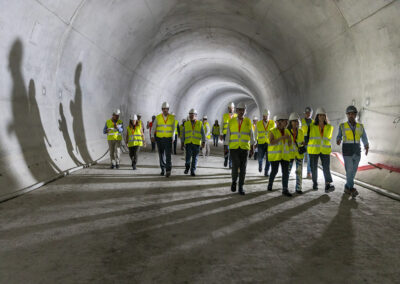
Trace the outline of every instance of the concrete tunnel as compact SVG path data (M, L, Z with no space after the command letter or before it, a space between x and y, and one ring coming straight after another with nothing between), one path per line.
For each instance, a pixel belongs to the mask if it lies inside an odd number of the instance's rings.
M10 258L9 262L0 264L0 281L6 283L37 282L160 282L257 282L336 282L344 280L390 283L400 276L393 265L399 262L399 247L392 236L399 232L399 202L374 192L380 192L398 200L400 175L400 68L400 0L250 0L142 0L124 1L58 0L0 0L0 110L3 126L0 131L0 195L4 238L2 255ZM98 230L87 231L73 226L71 219L97 214L108 214L119 206L126 209L122 193L103 192L110 202L88 215L79 214L96 203L87 192L78 192L87 186L96 188L96 170L100 179L114 174L100 167L108 163L107 144L102 128L114 109L120 108L125 126L131 113L141 113L145 122L159 112L162 101L168 101L179 120L186 117L189 109L195 107L200 115L208 115L211 122L222 117L229 102L246 102L249 116L259 116L264 108L270 109L272 114L298 112L301 116L306 106L326 108L336 137L338 125L346 119L345 108L354 104L359 110L358 119L365 125L371 147L369 155L362 157L357 178L365 188L363 200L343 206L340 186L330 202L311 195L303 205L296 197L296 207L289 207L277 217L292 224L281 233L271 214L262 224L274 226L271 237L276 238L286 233L301 234L295 223L297 213L323 216L325 221L303 227L322 238L305 234L296 241L306 247L303 251L286 249L276 239L268 251L269 260L263 259L273 271L247 268L259 255L248 255L250 263L241 263L239 255L244 253L246 246L242 246L225 261L217 257L208 260L213 266L197 260L199 268L186 267L193 257L192 253L172 252L162 261L163 254L155 259L151 253L158 248L142 246L136 251L123 249L122 241L114 239L115 251L109 252L109 243L98 246L113 255L99 263L86 265L93 274L82 272L77 265L92 258L84 248L75 260L71 251L59 250L71 263L66 267L45 244L61 242L54 230L58 225L67 231L71 248L78 243L77 236L88 242ZM157 176L155 156L143 150L143 163L149 163L146 174L156 173L154 179L161 191L167 184ZM207 239L180 239L179 249L206 247ZM351 240L350 244L339 243L334 247L323 241L336 234ZM374 248L382 263L365 272L374 262L368 241L378 242ZM344 174L339 154L331 157L331 170ZM257 234L251 230L249 235L240 235L251 248L261 253L260 244L249 242ZM213 149L217 156L207 162L200 159L199 164L221 166L221 150ZM291 256L290 268L273 266L277 258ZM320 267L314 254L320 249L331 267ZM227 254L228 247L216 240L212 247L222 255ZM130 252L147 262L130 267ZM326 206L323 213L308 213L306 206ZM364 227L373 228L392 240L378 241L378 237ZM125 172L124 191L145 185L129 183ZM251 216L246 214L249 228L261 233ZM340 251L348 267L342 267L333 249ZM30 266L35 254L39 259L35 274ZM304 269L298 269L300 259L311 259ZM57 216L52 210L68 212L70 218ZM49 216L34 214L53 204L48 210ZM222 196L230 194L227 186L218 188ZM223 180L214 179L212 184L229 182L227 174ZM151 236L150 241L164 243L161 237ZM131 242L135 239L123 234L117 237ZM214 234L229 235L232 227ZM86 173L92 178L88 186L84 177ZM145 204L144 195L133 197ZM177 235L191 229L179 227ZM340 148L333 143L333 151L340 154ZM253 184L264 191L265 183ZM119 179L110 179L107 183L118 184ZM339 231L340 226L347 226L348 232ZM173 164L179 166L184 161L177 159ZM204 169L204 178L213 171ZM361 241L356 245L354 239L361 235ZM203 179L191 183L200 186ZM380 224L391 225L378 230ZM65 189L66 181L70 181L70 188ZM45 234L40 238L29 234ZM312 246L307 250L307 238ZM168 195L168 202L175 201Z

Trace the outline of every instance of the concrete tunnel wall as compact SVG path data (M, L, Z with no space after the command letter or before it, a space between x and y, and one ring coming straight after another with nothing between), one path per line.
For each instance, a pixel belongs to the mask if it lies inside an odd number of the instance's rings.
M159 112L161 101L168 101L180 120L185 117L189 108L195 107L201 115L208 115L211 121L221 118L228 102L246 101L249 105L249 114L259 116L263 108L268 107L273 114L295 111L301 114L305 106L324 106L335 128L345 119L344 108L352 103L361 110L360 119L366 126L371 146L371 155L362 158L362 165L371 162L400 167L400 133L398 125L400 114L399 77L400 67L400 1L380 0L335 0L313 1L309 0L261 1L138 0L132 1L84 0L48 0L0 0L0 112L3 124L0 137L0 199L5 199L34 184L48 179L64 171L100 158L107 150L106 137L101 133L104 123L114 108L121 108L125 125L130 114L140 112L145 122ZM400 193L396 185L400 173L377 169L358 173L358 178L375 185ZM344 172L337 160L332 159L332 168Z

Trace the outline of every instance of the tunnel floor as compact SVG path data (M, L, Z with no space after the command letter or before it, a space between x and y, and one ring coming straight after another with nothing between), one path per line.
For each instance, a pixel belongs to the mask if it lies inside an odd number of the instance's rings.
M108 161L76 172L30 193L0 204L0 251L0 283L7 283L237 283L267 283L394 283L400 279L399 262L400 205L396 201L359 187L360 196L353 200L343 193L344 180L334 177L336 191L328 195L321 190L312 192L310 180L303 180L304 194L289 198L281 196L279 173L274 192L266 192L267 180L257 172L255 160L249 160L245 197L230 192L230 171L221 167L223 158L216 156L200 159L196 177L184 176L182 155L173 156L173 176L169 179L159 176L158 159L155 153L141 152L138 169L135 173L130 169L128 156L124 153L120 170L108 170ZM295 177L292 171L289 188L294 189ZM319 175L322 184L322 171Z

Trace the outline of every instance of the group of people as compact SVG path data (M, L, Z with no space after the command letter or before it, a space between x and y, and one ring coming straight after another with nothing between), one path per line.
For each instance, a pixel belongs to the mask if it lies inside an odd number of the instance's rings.
M261 120L246 117L246 105L242 102L235 107L234 103L228 104L228 111L222 116L222 128L216 119L212 129L205 115L202 120L197 120L197 112L194 108L189 111L189 115L180 126L174 114L169 114L169 104L164 102L161 108L162 112L152 118L152 122L148 123L147 127L150 131L152 150L157 146L161 171L162 176L170 177L172 167L171 158L172 150L176 155L176 144L179 136L185 156L185 174L195 175L199 155L201 148L205 156L210 154L209 141L213 135L213 145L218 147L218 138L224 143L224 166L231 168L232 183L230 191L245 195L244 185L246 174L247 162L257 151L258 171L268 178L267 190L272 191L275 178L280 166L282 174L282 194L289 197L293 196L288 187L289 175L294 165L296 166L296 180L295 191L298 195L302 193L303 160L307 159L307 178L313 180L313 189L318 191L318 162L321 161L325 181L324 190L329 193L335 190L330 170L330 156L332 149L331 143L334 127L330 124L324 107L318 108L313 119L313 111L309 106L305 110L303 119L295 112L289 115L277 114L272 121L268 108L263 111ZM346 173L346 181L344 192L354 197L358 195L358 191L354 187L354 181L361 155L361 140L368 155L369 145L367 135L363 125L356 121L358 111L353 105L346 108L347 122L340 124L336 141L337 145L342 144L342 149ZM111 119L107 120L103 131L107 136L111 161L111 168L119 168L120 147L124 130L122 122L119 118L120 110L115 110ZM145 141L143 123L138 115L132 115L130 119L125 138L132 164L132 169L135 171L140 147L146 146Z

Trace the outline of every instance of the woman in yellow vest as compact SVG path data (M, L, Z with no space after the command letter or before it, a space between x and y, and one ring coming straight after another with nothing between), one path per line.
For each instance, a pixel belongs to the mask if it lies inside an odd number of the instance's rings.
M220 127L218 121L219 120L215 120L215 122L213 126L212 132L213 136L213 145L216 147L218 147L218 141L219 143L218 139L220 134Z
M236 118L237 117L237 113L235 113L235 106L233 102L232 102L228 104L228 113L223 114L222 122L223 122L222 128L222 132L220 137L221 141L225 141L226 143L226 135L229 123L232 118ZM228 165L228 160L229 162L229 168L232 168L232 159L230 156L230 151L226 152L225 150L224 153L224 167L227 167Z
M295 161L296 167L296 185L295 189L297 194L302 194L302 178L303 160L304 156L305 146L304 135L303 131L300 127L300 122L299 124L300 118L297 113L291 113L289 117L289 122L288 129L291 135L292 141L292 145L290 151L289 174L290 175L291 170Z
M111 164L110 168L113 169L114 167L118 169L120 162L120 150L122 138L123 126L123 122L119 118L120 110L118 109L114 111L111 119L107 120L102 133L107 134L107 140L109 148Z
M258 165L259 163L258 170L260 174L262 171L262 166L265 155L266 157L264 172L264 176L269 178L269 174L270 163L268 159L268 145L269 141L268 139L269 133L274 127L275 129L275 124L274 120L269 120L270 115L270 111L264 108L263 115L263 119L257 122L256 133L257 140L258 158Z
M128 147L129 151L129 155L131 159L132 163L132 169L136 171L136 166L138 159L138 155L140 147L145 146L145 142L143 130L139 120L138 119L137 115L132 115L134 116L131 116L127 130L125 141Z
M242 102L237 105L237 112L238 116L230 120L228 125L225 143L224 144L224 149L225 155L228 151L228 145L232 160L232 178L231 191L235 193L237 186L237 179L239 174L239 195L246 195L243 187L246 173L247 161L250 152L250 157L253 155L254 151L255 138L251 120L244 116L246 109L246 105Z
M196 167L197 167L198 156L200 151L200 144L203 149L205 143L206 137L202 121L196 120L197 112L194 108L189 111L189 119L185 122L183 130L183 140L186 153L185 169L184 173L188 175L189 169L191 172L191 176L195 176Z
M324 175L325 181L325 192L328 193L334 191L335 187L330 183L332 183L332 179L330 171L330 165L331 143L332 136L334 127L329 124L326 112L323 108L317 108L316 114L314 123L311 123L309 128L309 141L307 146L307 150L310 157L313 185L313 190L318 190L318 160L320 157Z
M342 150L346 174L346 183L344 188L344 192L351 195L355 198L359 193L354 187L354 179L357 172L359 163L361 158L361 141L363 142L365 150L365 155L367 155L369 150L369 144L364 125L357 122L356 119L358 111L356 107L352 106L348 106L346 110L348 121L340 125L337 137L337 145L341 144L343 139Z
M276 115L276 127L272 129L269 133L268 156L268 160L271 165L271 172L269 178L268 191L272 191L273 183L277 173L278 173L279 165L281 165L282 177L282 195L288 196L288 197L292 196L288 189L289 172L290 150L292 143L291 136L289 131L286 127L288 123L288 119L287 115Z

